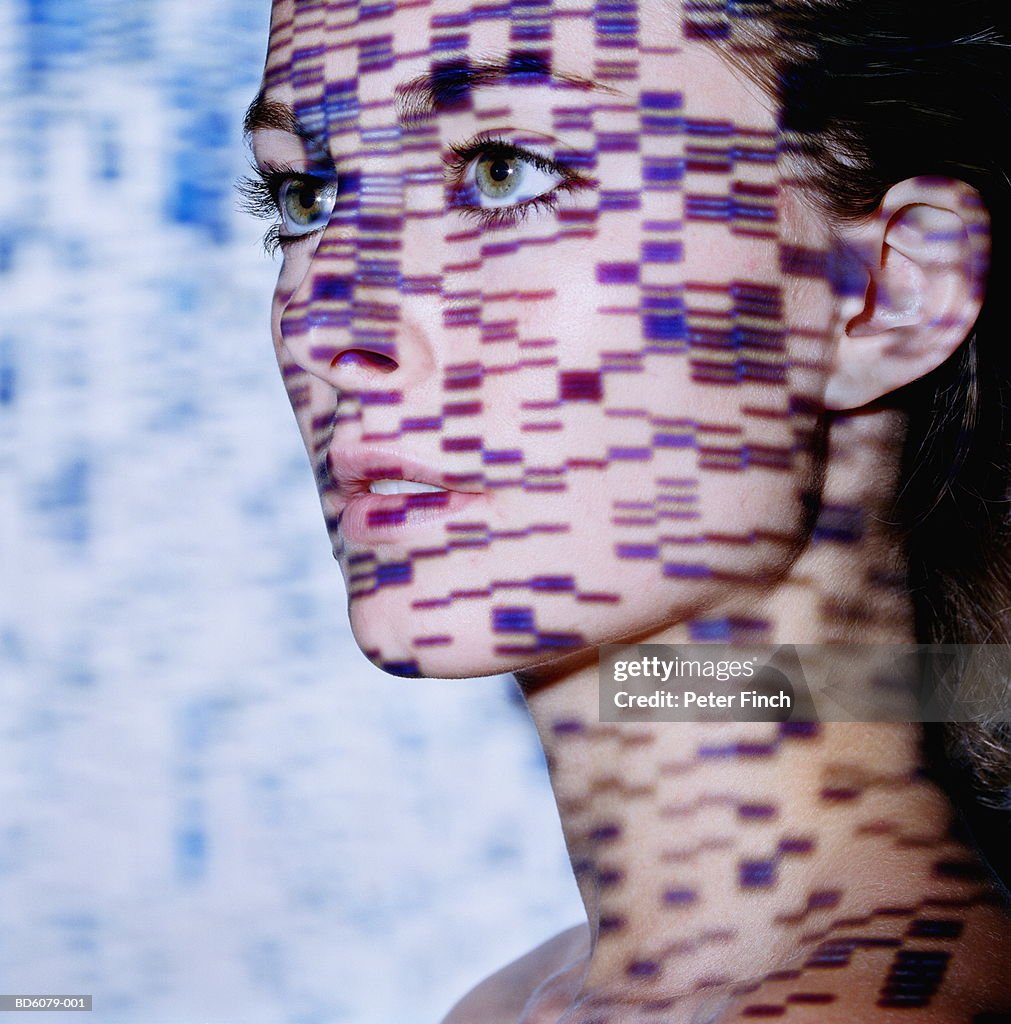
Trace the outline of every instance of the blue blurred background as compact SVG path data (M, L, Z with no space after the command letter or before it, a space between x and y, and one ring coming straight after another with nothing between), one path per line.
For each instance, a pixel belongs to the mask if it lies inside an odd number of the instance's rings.
M0 993L91 993L91 1024L434 1023L471 982L578 918L579 910L533 732L505 680L423 682L387 679L361 657L347 630L341 575L332 561L309 469L273 363L268 328L269 296L276 268L258 246L262 227L239 211L232 183L247 167L238 125L257 84L270 14L266 0L0 0L0 153L4 183L0 223L0 573ZM67 1016L33 1012L32 1024Z

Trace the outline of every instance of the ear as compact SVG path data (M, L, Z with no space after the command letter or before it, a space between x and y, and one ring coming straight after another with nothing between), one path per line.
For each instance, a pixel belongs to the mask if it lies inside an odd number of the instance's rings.
M856 252L869 278L865 295L843 300L832 365L826 382L825 405L831 409L856 409L922 377L944 362L968 336L980 311L984 297L990 248L990 219L977 191L963 182L946 178L906 179L890 189L874 217L844 231L842 242Z

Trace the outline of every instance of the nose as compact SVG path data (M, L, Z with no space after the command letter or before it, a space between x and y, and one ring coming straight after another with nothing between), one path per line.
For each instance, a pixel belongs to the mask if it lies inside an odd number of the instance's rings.
M346 220L340 228L332 222L324 231L302 277L289 298L280 317L281 340L298 366L343 393L368 393L378 402L378 392L387 392L387 402L395 404L404 391L428 378L436 369L435 331L442 317L430 286L424 295L403 272L401 259L375 258L374 253L399 255L402 241L387 230L380 241L361 229L349 231Z

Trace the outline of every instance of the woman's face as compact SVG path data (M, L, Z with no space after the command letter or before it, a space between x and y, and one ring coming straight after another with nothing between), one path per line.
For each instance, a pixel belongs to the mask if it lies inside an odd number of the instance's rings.
M363 651L390 671L426 675L475 675L538 665L583 647L652 633L668 622L694 623L693 636L721 639L756 607L757 591L787 565L803 532L803 493L812 473L806 444L814 426L824 344L835 304L823 275L825 231L788 188L771 103L723 62L675 4L591 5L569 1L481 6L458 0L404 4L279 2L275 3L264 93L250 117L257 163L281 212L283 262L273 305L273 336L281 371L317 476L333 547L348 584L352 628Z

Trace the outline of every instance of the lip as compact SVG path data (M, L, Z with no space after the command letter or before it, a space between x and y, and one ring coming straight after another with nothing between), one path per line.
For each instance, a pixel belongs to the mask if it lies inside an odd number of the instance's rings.
M456 515L468 507L488 499L483 490L484 474L455 474L442 471L404 453L379 449L329 449L326 458L327 477L332 486L330 496L336 516L336 528L344 540L357 544L372 545L397 542L415 530ZM396 479L433 485L446 489L442 492L383 495L370 493L370 483L382 479Z

